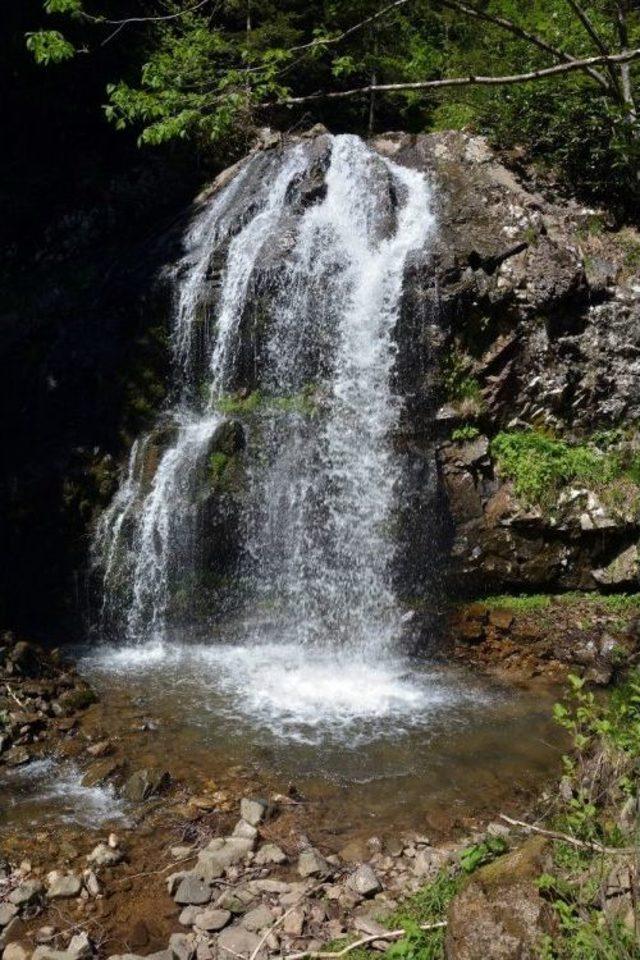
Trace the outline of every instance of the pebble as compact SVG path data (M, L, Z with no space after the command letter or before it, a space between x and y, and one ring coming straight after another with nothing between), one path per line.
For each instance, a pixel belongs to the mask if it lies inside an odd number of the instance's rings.
M217 909L213 908L199 913L194 918L193 923L201 930L209 932L216 932L222 929L229 923L232 915L230 911L222 909ZM182 914L179 922L182 922Z
M36 899L42 891L42 884L38 881L26 881L18 886L9 894L8 899L10 903L18 907L26 905Z
M245 914L241 922L243 927L248 930L257 932L263 930L273 922L273 914L266 905L262 904Z
M381 890L381 884L376 874L370 865L366 864L362 864L354 873L350 875L347 882L350 889L360 895L366 897L371 896Z
M80 893L82 889L82 881L77 875L73 874L64 875L57 871L52 871L47 878L47 897L50 899L65 899L77 897Z
M261 938L256 934L242 927L234 926L226 928L219 936L217 943L219 960L235 960L239 957L249 959L260 945ZM257 957L261 960L266 956L266 950L264 946L258 952Z
M15 942L11 942L5 948L3 954L3 960L28 960L29 956L29 953L22 944Z
M169 943L169 947L175 960L193 960L196 950L194 937L192 935L183 933L175 933L170 936Z
M180 882L174 896L174 900L181 905L199 905L208 903L211 899L212 894L209 886L196 876L192 876L187 875Z
M202 912L200 907L195 905L190 905L185 907L181 912L178 919L181 925L190 927L195 923L198 915Z
M323 856L315 849L310 847L301 852L298 861L298 873L303 877L321 876L330 874L332 870L331 866Z
M231 836L252 839L256 839L257 837L258 831L256 827L243 819L241 819L236 825Z
M257 799L243 798L240 805L241 818L254 827L258 825L265 817L268 805L265 801Z
M302 935L303 930L306 917L303 907L299 907L286 914L283 923L283 932L289 936L298 937Z
M2 903L0 906L0 927L4 927L18 914L18 907L11 903Z
M120 850L112 848L104 843L99 843L87 857L87 862L92 865L99 867L114 866L121 862L123 858L123 854Z
M277 845L273 843L266 843L256 853L254 861L256 865L261 865L281 864L286 862L288 858L282 849Z

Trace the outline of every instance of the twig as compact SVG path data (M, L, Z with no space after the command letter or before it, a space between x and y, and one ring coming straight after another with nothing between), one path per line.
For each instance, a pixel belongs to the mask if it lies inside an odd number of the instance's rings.
M285 955L283 960L305 960L306 957L310 960L335 960L335 958L340 958L361 947L373 942L383 940L394 940L401 939L407 932L403 929L367 936L346 946L339 951L335 952L319 951L309 951ZM428 924L421 924L420 929L424 931L429 931L437 929L441 929L447 926L447 921L439 921L439 922ZM251 960L255 960L252 956Z
M614 55L590 57L582 60L576 60L520 74L496 76L475 76L447 78L436 80L373 85L369 85L348 90L328 92L324 91L298 97L287 97L273 102L262 104L263 108L279 105L292 105L320 99L340 99L374 92L400 92L406 90L419 90L474 85L507 85L539 80L574 71L586 71L588 67L600 64L628 63L640 58L640 47Z
M26 703L21 701L12 690L9 684L6 684L6 689L9 696L17 703L20 708L25 709Z
M303 900L311 896L324 886L325 881L323 881L310 890L303 893L288 910L277 919L266 931L251 955L250 960L256 960L261 949L270 935L300 903Z
M183 16L195 12L211 0L199 0L201 1L188 8L172 14L143 17L132 17L119 20L108 19L103 17L90 15L83 11L79 15L82 19L93 23L120 26L136 23L158 22L175 20Z
M507 816L501 813L500 818L511 825L520 827L528 831L534 832L555 839L562 840L578 848L591 850L602 854L627 855L634 852L634 848L630 847L624 848L615 848L607 847L592 841L582 841L568 834L557 831L548 830Z

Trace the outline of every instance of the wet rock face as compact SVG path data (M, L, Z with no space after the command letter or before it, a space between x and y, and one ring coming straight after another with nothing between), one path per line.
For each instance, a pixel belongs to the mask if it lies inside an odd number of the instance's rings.
M510 482L499 475L488 441L501 430L538 429L571 441L588 441L595 432L625 427L631 446L637 446L637 431L631 428L640 414L640 293L622 246L614 235L589 236L590 212L569 201L550 200L506 168L481 139L453 132L419 136L396 134L374 139L373 147L396 162L425 171L433 185L438 223L433 259L406 276L405 311L399 329L399 376L409 397L406 431L425 451L432 439L452 527L441 531L440 544L450 553L447 590L469 594L548 589L627 589L637 584L640 513L630 498L612 508L599 501L598 491L579 484L562 492L558 502L535 510L518 499ZM473 438L463 435L473 425Z

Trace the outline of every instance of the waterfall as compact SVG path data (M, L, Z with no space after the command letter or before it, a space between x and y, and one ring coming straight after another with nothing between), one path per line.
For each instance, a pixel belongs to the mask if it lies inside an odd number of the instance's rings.
M149 436L134 445L125 479L98 527L93 553L102 572L106 611L120 620L130 641L164 637L173 617L172 607L181 582L202 564L202 508L207 461L230 415L242 418L247 441L243 457L245 477L238 537L243 547L228 590L238 592L244 641L343 647L380 653L392 649L400 634L401 612L394 587L396 501L404 464L393 448L403 400L392 384L396 349L394 335L401 306L404 273L411 256L424 250L433 229L429 187L422 174L382 158L354 135L326 139L326 157L306 143L289 145L280 157L275 151L253 154L229 183L203 205L184 239L185 253L172 272L174 291L174 399L162 419L165 438L152 476L148 476ZM247 329L258 345L253 354L251 403L233 403L244 382Z

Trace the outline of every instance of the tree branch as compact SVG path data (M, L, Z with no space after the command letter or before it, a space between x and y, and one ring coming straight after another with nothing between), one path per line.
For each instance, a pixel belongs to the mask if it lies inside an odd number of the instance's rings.
M415 90L434 89L475 85L510 85L533 81L577 71L586 72L589 67L600 64L617 64L628 63L640 58L640 47L617 54L593 57L560 64L520 74L497 76L475 76L448 78L437 80L371 85L341 91L321 92L298 97L291 97L268 103L262 106L291 105L322 99L341 99L373 92L399 92L407 90Z
M494 15L458 0L439 0L442 6L458 11L469 17L476 18L499 27L528 42L556 58L565 62L575 62L575 58L569 54L549 43L539 36L528 31L514 22L506 18ZM610 91L611 87L609 81L597 70L590 68L586 71L606 90Z
M144 17L132 17L119 20L108 19L92 15L82 11L78 14L84 20L97 24L104 24L121 27L134 23L144 23L175 20L183 16L196 11L212 0L200 0L195 5L186 9L173 14Z
M321 38L316 38L315 40L289 48L287 52L291 53L309 49L319 46L326 46L337 44L350 35L376 21L391 11L406 4L410 0L394 0L394 1L374 14L347 29L340 34L334 37L325 39Z
M504 814L499 814L500 818L511 825L520 827L528 831L536 833L550 838L564 841L580 849L587 849L601 854L626 855L634 851L634 848L618 848L606 847L595 842L582 841L566 833L544 829L522 821L514 819Z
M601 54L606 56L611 53L596 30L586 12L582 9L577 0L567 0L568 4L582 25L594 44ZM607 68L615 88L620 98L622 97L619 80L615 70L611 64L607 64Z
M367 936L356 941L335 952L320 951L302 952L285 955L283 960L328 960L336 960L359 948L375 941L400 939L406 935L406 931L402 929ZM448 921L440 921L429 924L421 924L420 929L426 931L445 928Z

